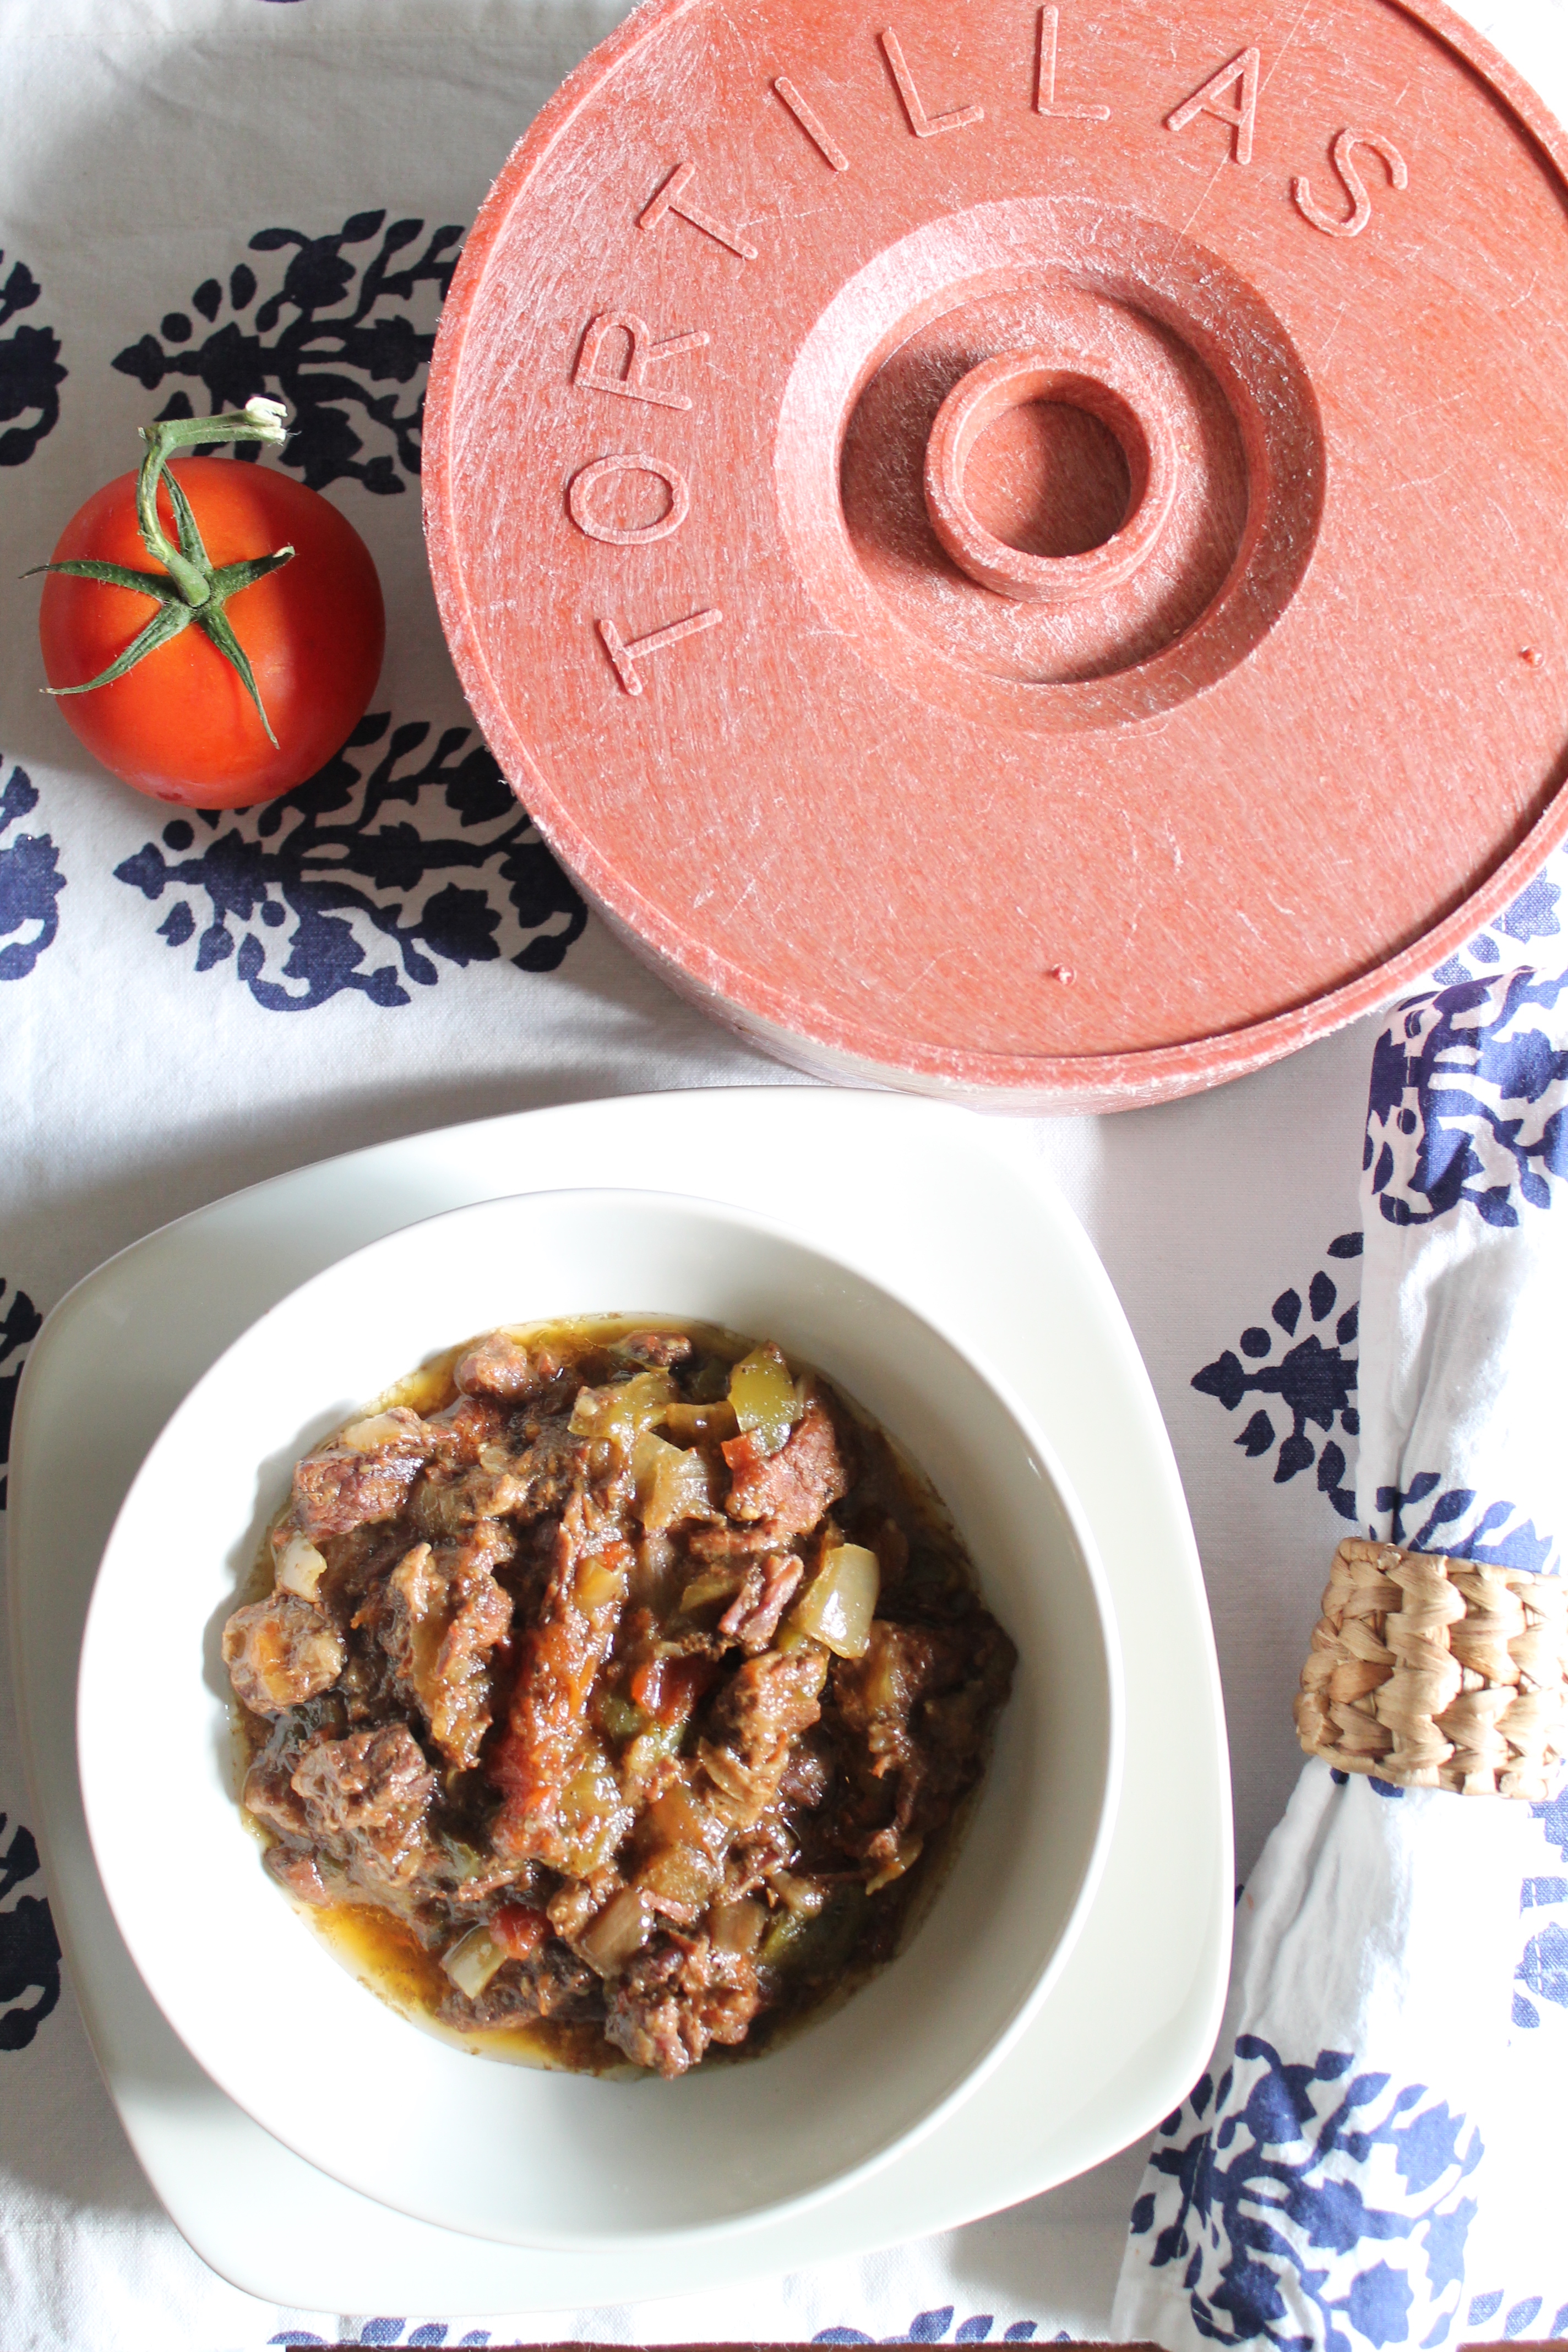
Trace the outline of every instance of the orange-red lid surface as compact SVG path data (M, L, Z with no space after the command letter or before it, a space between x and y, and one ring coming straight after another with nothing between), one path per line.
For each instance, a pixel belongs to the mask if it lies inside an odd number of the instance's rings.
M1508 67L1434 0L1037 6L1033 0L889 0L873 12L797 0L653 0L578 69L516 149L474 228L441 325L426 425L426 526L442 614L467 692L511 783L595 900L679 988L802 1066L1025 1108L1118 1108L1189 1091L1253 1068L1388 998L1498 911L1568 825L1568 209L1563 136Z

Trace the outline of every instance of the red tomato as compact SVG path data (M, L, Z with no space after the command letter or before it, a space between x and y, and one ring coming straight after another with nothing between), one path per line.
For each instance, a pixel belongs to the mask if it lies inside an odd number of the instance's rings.
M101 763L136 789L162 800L205 808L245 806L274 798L316 772L342 745L366 708L380 671L384 642L384 604L372 557L356 530L329 501L289 477L259 464L214 457L173 461L215 569L293 545L294 560L235 594L225 609L248 659L275 735L274 746L237 673L200 628L192 625L110 684L57 704L78 737ZM115 660L152 618L157 600L116 586L51 573L44 583L39 625L46 677L53 688L82 684ZM156 570L137 528L135 472L107 484L78 511L60 537L52 560L103 560L143 571ZM166 488L159 485L159 517L173 540L175 520Z

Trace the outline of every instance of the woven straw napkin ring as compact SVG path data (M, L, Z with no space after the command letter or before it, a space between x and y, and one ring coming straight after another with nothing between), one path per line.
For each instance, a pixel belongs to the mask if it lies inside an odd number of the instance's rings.
M1404 1785L1538 1800L1549 1793L1568 1743L1568 1580L1352 1538L1338 1548L1293 1710L1301 1747L1343 1770L1371 1774Z

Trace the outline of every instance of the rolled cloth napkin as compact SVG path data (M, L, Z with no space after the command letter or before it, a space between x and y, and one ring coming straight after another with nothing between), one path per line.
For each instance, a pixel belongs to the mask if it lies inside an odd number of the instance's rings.
M1113 2336L1177 2347L1259 2342L1341 2352L1568 2333L1568 1820L1556 1676L1565 1587L1558 1579L1568 1503L1568 976L1525 971L1445 988L1403 1004L1374 1045L1364 1159L1357 1514L1366 1538L1340 1547L1296 1709L1303 1745L1316 1749L1238 1902L1230 1996L1215 2058L1184 2105L1157 2131L1133 2210L1112 2316Z

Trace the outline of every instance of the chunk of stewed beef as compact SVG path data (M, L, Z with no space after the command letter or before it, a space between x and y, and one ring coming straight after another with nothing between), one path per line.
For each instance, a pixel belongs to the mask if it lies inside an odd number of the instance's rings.
M573 1435L563 1416L522 1422L515 1416L511 1427L496 1433L470 1462L437 1465L415 1487L411 1515L419 1532L433 1538L460 1536L479 1519L505 1518L521 1527L543 1516L559 1516L574 1493L584 1491L588 1484L585 1445Z
M854 1841L873 1886L895 1875L917 1854L925 1837L950 1818L954 1805L979 1777L988 1727L1009 1686L1016 1653L994 1620L979 1611L952 1625L924 1626L873 1621L870 1643L862 1659L834 1662L831 1699L836 1715L859 1750L858 1769L883 1791L882 1802L861 1811L861 1834Z
M349 1870L351 1875L372 1889L406 1887L426 1860L423 1823L437 1778L406 1725L397 1724L320 1742L309 1749L292 1772L292 1786L303 1802L309 1829Z
M424 1717L433 1741L449 1764L463 1769L478 1764L481 1741L491 1722L489 1658L511 1623L512 1601L492 1570L510 1558L512 1548L504 1529L492 1521L479 1521L458 1542L416 1544L400 1559L365 1612L393 1666L399 1693Z
M293 1485L294 1516L299 1527L314 1540L397 1517L423 1465L423 1455L411 1444L400 1440L392 1445L364 1451L332 1445L305 1458L296 1467Z
M1007 1690L1016 1653L994 1620L978 1612L952 1625L921 1625L873 1620L868 1649L860 1659L834 1661L833 1696L846 1726L863 1741L876 1777L921 1769L951 1783L956 1771L978 1754L988 1717Z
M754 1961L749 1954L721 1949L705 1934L664 1933L655 1937L607 1990L605 2035L636 2063L672 2079L700 2062L711 2042L732 2045L743 2041L763 2000Z
M819 1696L826 1678L827 1660L822 1649L809 1643L789 1653L769 1652L747 1660L714 1697L710 1713L710 1734L699 1743L698 1753L710 1781L726 1804L734 1827L741 1828L758 1819L776 1799L795 1741L820 1718Z
M292 1896L315 1907L324 1907L340 1895L342 1890L324 1876L314 1855L279 1843L269 1849L265 1858L268 1872Z
M540 1394L558 1378L563 1366L548 1348L529 1348L502 1329L479 1339L458 1361L454 1376L457 1387L466 1395L493 1398L513 1404Z
M303 1841L310 1834L303 1801L292 1785L290 1759L268 1748L251 1765L242 1788L242 1801L247 1809L267 1827L288 1838Z
M447 2023L493 2026L534 2019L598 2022L605 2017L604 1991L599 1976L553 1936L537 1951L521 1959L509 1960L479 1995L471 1999L454 1990L443 2001L441 2014Z
M338 1628L313 1605L291 1593L276 1591L266 1600L244 1606L231 1613L224 1629L221 1652L237 1698L255 1714L274 1717L330 1688L342 1671L347 1653Z
M460 1396L449 1406L424 1423L430 1444L429 1467L457 1469L473 1465L482 1449L505 1435L510 1415L506 1403L484 1396Z
M813 1397L783 1447L772 1455L763 1453L752 1431L724 1444L721 1450L731 1476L727 1509L734 1520L765 1522L770 1534L780 1539L809 1531L848 1490L850 1478L837 1431L819 1397Z
M767 1554L750 1559L742 1586L719 1621L718 1631L750 1654L764 1653L773 1640L784 1609L801 1582L805 1566L799 1557L788 1552Z

